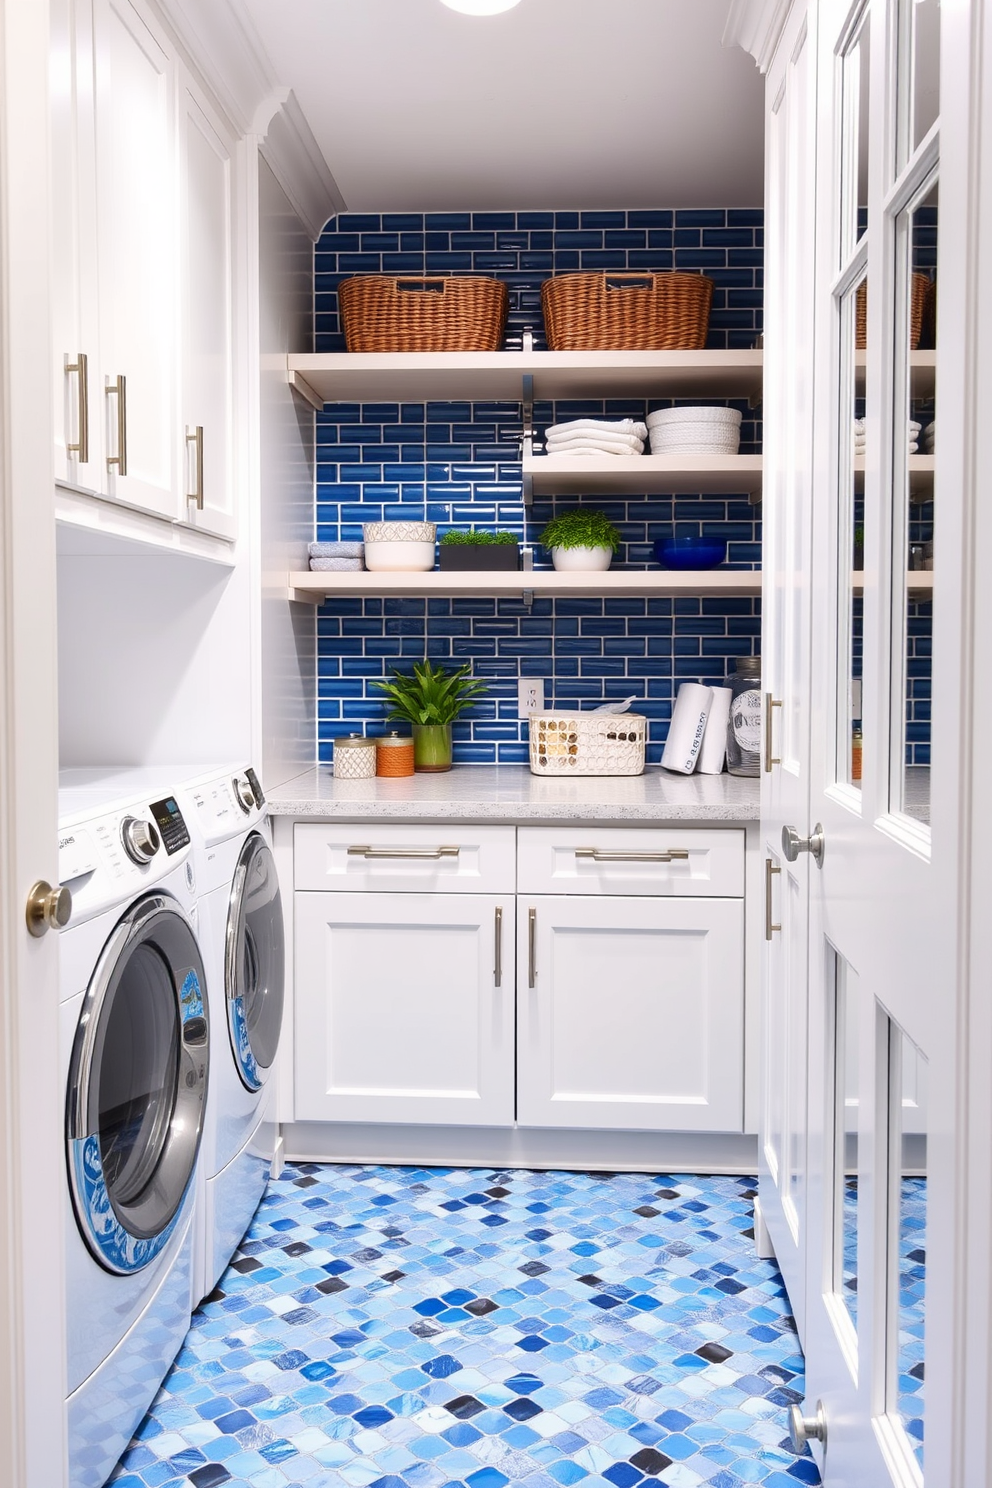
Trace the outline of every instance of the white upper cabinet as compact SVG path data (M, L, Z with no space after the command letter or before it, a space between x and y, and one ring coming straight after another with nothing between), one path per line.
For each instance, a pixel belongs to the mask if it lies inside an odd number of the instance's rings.
M235 535L233 460L233 300L232 223L234 143L186 78L180 89L180 129L182 322L183 338L181 407L183 456L180 520L228 539Z
M106 494L144 510L172 518L177 510L176 391L176 339L178 292L176 268L175 65L129 0L94 0L95 111L97 167L97 247L99 266L99 369L95 390L105 433Z
M55 475L58 482L125 507L230 540L235 534L233 490L233 337L232 206L234 142L194 86L154 18L133 0L55 0L52 29L53 199L55 238L53 342Z

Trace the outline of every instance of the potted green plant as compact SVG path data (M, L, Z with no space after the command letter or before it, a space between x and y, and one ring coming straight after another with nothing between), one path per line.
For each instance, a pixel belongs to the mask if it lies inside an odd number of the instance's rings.
M519 549L516 535L508 531L489 531L453 529L442 536L439 547L439 566L442 571L516 570L519 566Z
M376 680L371 684L383 693L388 706L387 719L407 720L412 726L415 771L436 772L450 770L452 763L452 723L464 709L487 691L485 683L471 677L468 664L452 670L425 661L414 664L412 675L393 667L391 680Z
M586 571L608 570L614 553L620 545L620 534L604 512L577 508L552 518L541 534L540 543L551 552L554 568L559 571L577 570Z

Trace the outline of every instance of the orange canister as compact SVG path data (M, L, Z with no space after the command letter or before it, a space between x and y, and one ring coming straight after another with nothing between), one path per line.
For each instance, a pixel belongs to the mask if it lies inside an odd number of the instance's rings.
M376 776L396 778L414 775L414 747L412 738L394 731L376 740Z

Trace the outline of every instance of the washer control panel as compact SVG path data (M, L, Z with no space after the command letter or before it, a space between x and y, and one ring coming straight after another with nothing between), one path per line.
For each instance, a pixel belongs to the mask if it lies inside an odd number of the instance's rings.
M151 803L150 808L167 854L172 855L189 845L190 837L185 820L176 800L171 796L160 801Z
M147 864L154 858L161 844L161 840L153 822L128 815L121 822L121 837L125 850L132 861L138 864Z

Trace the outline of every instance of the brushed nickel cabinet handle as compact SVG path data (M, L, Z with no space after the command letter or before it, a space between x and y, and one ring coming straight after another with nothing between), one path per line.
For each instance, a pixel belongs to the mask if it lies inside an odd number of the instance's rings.
M494 940L495 944L494 963L494 984L498 989L502 984L502 923L503 911L502 906L497 906L494 913Z
M347 856L358 856L367 860L392 859L438 860L442 858L459 858L460 848L456 846L443 846L435 848L381 849L358 845L348 847Z
M25 917L29 933L36 938L41 938L51 929L63 929L70 919L72 906L72 897L69 888L58 885L53 888L47 881L39 880L30 889L26 905Z
M770 692L765 694L764 749L764 768L766 773L770 773L773 766L782 764L781 758L773 756L772 729L773 710L777 708L781 709L783 705L782 700L776 700Z
M589 848L576 848L574 854L576 858L591 860L597 862L652 862L665 863L677 860L687 860L690 856L688 850L676 849L654 852L645 852L614 850L604 850L591 847Z
M117 426L117 455L107 455L107 468L116 466L117 474L122 477L127 476L127 419L126 396L126 376L118 375L114 383L108 383L106 390L107 396L116 396Z
M89 459L88 367L88 359L85 353L79 352L75 361L70 363L67 355L65 361L65 370L67 374L75 374L77 378L77 442L65 444L68 452L77 454L79 463L88 463Z
M773 923L772 904L772 882L773 876L780 874L782 870L772 862L772 858L766 858L765 865L765 940L771 942L774 933L782 931L782 925Z
M195 490L187 492L187 502L194 502L198 510L203 510L204 502L203 457L203 426L196 426L192 432L187 425L185 435L187 447L192 443L194 447L194 460Z
M528 912L528 988L534 988L536 984L536 947L537 909L532 907Z

